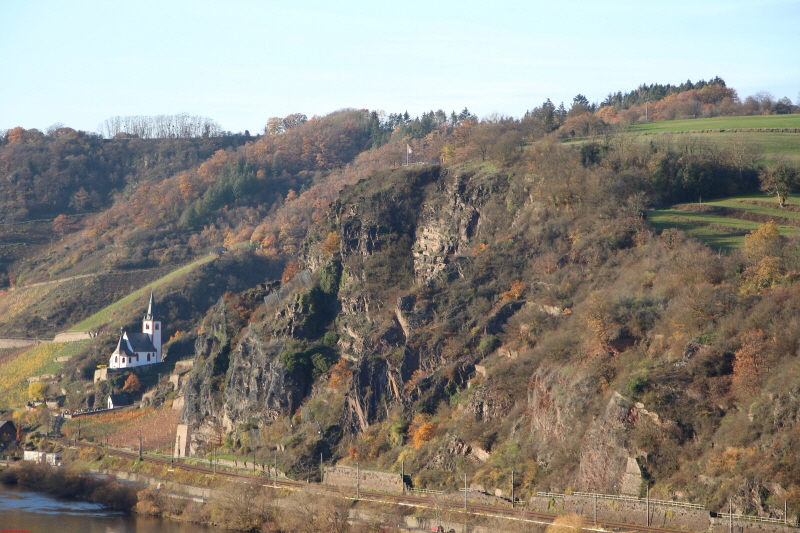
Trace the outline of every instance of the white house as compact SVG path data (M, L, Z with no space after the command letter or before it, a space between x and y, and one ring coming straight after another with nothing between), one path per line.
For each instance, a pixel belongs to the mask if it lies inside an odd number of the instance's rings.
M51 466L61 466L62 462L62 458L61 454L55 453L48 453L37 451L31 451L25 450L23 456L23 460L35 462L41 464L47 464Z
M161 322L155 318L155 311L154 298L151 291L149 306L143 320L142 333L138 333L123 331L120 337L118 344L109 361L109 368L129 368L158 363L162 362Z
M112 409L125 406L131 405L131 402L127 395L123 394L110 394L108 398L107 403L108 409Z

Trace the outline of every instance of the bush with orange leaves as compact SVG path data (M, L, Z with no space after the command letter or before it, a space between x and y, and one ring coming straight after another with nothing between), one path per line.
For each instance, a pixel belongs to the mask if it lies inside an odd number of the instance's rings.
M505 303L505 301L518 300L521 296L524 291L527 287L526 283L520 280L515 280L517 281L512 282L511 286L509 290L502 293L502 299Z
M335 252L339 251L341 240L340 236L338 232L332 231L328 235L321 245L321 249L324 254L329 257L333 255Z
M357 446L355 445L351 445L348 450L348 454L351 459L355 461L359 461L360 457L360 453Z
M762 330L758 329L740 334L741 348L736 351L733 366L733 377L732 384L734 389L741 396L753 395L760 390L762 376L769 370L771 343Z
M418 449L432 438L433 434L437 427L435 423L431 423L431 414L421 413L415 416L410 425L408 433L412 435L411 442L413 448Z
M290 261L285 267L281 277L281 283L287 283L292 280L295 276L300 270L300 264L296 261Z
M330 377L328 383L328 388L335 390L339 390L345 387L350 381L352 379L353 373L349 368L348 361L342 358L330 369Z

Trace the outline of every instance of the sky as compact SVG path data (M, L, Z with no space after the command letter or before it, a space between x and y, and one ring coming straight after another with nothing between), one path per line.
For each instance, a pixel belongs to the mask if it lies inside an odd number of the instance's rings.
M256 1L148 0L0 0L0 131L18 126L44 130L56 123L93 132L110 116L191 114L212 118L230 132L261 132L269 117L298 113L324 115L345 107L419 114L430 110L459 111L465 107L480 117L495 113L517 117L548 99L569 106L577 93L599 103L611 92L632 90L644 83L678 83L720 77L743 98L762 90L800 102L800 1L709 0L623 1L404 0L400 2L333 0Z

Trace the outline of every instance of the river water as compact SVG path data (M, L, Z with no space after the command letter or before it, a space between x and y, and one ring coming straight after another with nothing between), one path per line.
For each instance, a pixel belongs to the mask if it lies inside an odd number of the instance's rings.
M0 531L7 532L51 533L211 533L217 530L194 524L114 511L97 504L78 500L58 498L51 495L37 492L15 485L5 485L0 482Z

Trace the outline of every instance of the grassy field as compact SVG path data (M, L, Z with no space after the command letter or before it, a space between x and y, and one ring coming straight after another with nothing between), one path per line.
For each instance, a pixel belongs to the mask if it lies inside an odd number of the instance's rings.
M21 406L28 400L28 377L57 373L63 363L54 362L57 357L72 356L80 350L86 341L69 343L49 343L41 344L25 351L12 360L0 366L0 408L8 408Z
M757 148L761 154L759 162L767 164L773 163L782 158L800 165L800 133L766 132L712 132L708 133L682 133L678 134L662 133L651 135L636 135L637 143L648 143L652 140L664 136L670 136L674 142L676 136L682 139L689 137L705 142L713 143L722 149L729 145L734 138L744 138Z
M745 236L770 218L776 220L782 236L793 237L800 236L800 198L790 198L785 209L780 209L775 199L767 195L757 194L707 202L700 204L687 204L654 210L648 213L648 221L656 229L678 228L704 241L713 248L720 250L733 250L743 247Z
M759 129L781 129L800 128L800 114L789 114L785 115L768 115L721 117L652 122L630 125L629 131L639 133L684 132L704 130Z
M150 290L157 288L190 271L216 258L216 254L210 254L206 256L173 271L159 279L131 293L70 328L68 331L85 331L94 330L111 321L113 314L117 311L124 308L130 304L140 301L146 303L146 299Z
M630 126L628 131L633 134L640 134L637 142L648 142L654 137L650 134L662 135L680 133L682 138L686 136L713 143L722 148L730 144L733 139L745 139L758 148L762 154L761 163L772 163L779 159L786 159L800 165L800 133L730 131L746 129L783 129L800 128L800 113L791 115L772 115L733 117L717 117L713 118L654 122ZM726 130L724 131L703 131L701 130Z

